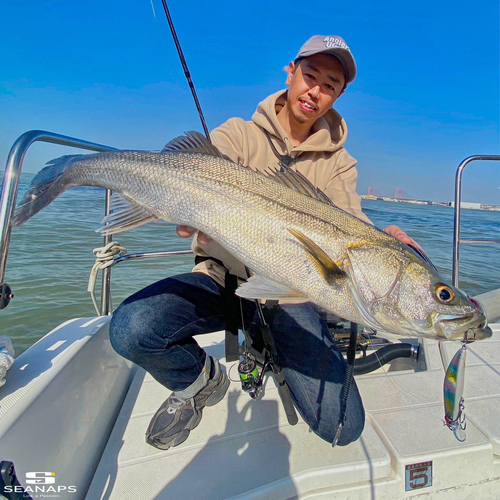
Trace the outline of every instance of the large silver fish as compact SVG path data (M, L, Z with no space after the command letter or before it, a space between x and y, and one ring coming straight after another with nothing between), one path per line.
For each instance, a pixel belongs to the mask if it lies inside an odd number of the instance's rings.
M68 188L83 185L104 187L120 193L130 204L107 218L103 232L115 233L158 219L195 227L210 236L255 273L236 293L242 297L272 299L305 298L344 318L377 329L384 329L397 334L423 336L441 340L460 339L479 340L491 336L482 306L443 280L432 265L400 241L338 208L301 175L286 168L280 173L265 175L236 164L224 156L199 133L192 132L171 142L161 153L126 151L60 157L38 173L14 217L13 224L19 226Z

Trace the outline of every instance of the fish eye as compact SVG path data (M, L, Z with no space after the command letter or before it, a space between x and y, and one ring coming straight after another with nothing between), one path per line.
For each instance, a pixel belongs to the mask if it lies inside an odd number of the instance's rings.
M434 290L437 297L440 301L444 303L448 303L452 301L454 299L455 295L453 291L449 286L443 284L439 284L435 286Z

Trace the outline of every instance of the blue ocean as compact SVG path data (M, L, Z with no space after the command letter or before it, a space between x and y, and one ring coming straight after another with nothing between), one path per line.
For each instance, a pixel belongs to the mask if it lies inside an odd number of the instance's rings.
M68 191L22 227L13 230L7 263L5 280L12 288L15 295L8 308L0 312L1 335L11 337L17 356L57 325L71 318L95 316L95 312L87 288L90 271L95 260L92 250L103 245L103 238L96 231L104 214L104 190L93 188L79 188ZM369 200L363 200L363 210L376 225L382 228L390 224L399 225L421 244L444 278L451 279L453 226L453 209L446 207L425 206ZM113 267L111 291L114 308L132 293L162 278L191 270L193 266L193 255L127 262ZM470 294L475 295L500 287L500 245L462 245L460 256L460 287ZM171 250L185 250L190 248L190 241L177 236L173 226L164 223L144 226L115 238L129 253ZM462 210L462 238L500 239L499 213L473 210ZM33 174L22 174L18 200L25 192Z

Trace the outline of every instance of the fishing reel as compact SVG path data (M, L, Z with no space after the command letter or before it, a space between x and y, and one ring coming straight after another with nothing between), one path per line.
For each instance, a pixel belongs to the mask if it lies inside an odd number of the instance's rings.
M248 352L244 351L240 357L240 361L238 365L238 371L243 391L249 394L252 399L256 399L262 391L262 382L264 370L259 375L256 359Z
M260 322L260 335L259 339L252 339L248 333L243 329L245 340L240 348L240 361L238 365L238 371L243 391L250 395L251 399L256 399L261 393L263 389L263 378L267 370L272 371L277 387L280 398L288 421L290 425L297 425L298 419L284 374L277 357L276 349L268 321L265 317L260 303L256 300L256 307ZM266 305L266 309L272 321L273 315L277 305L277 301L270 301ZM258 366L262 366L260 373ZM250 275L248 269L246 274Z
M276 362L270 352L265 348L262 353L245 342L240 348L240 360L238 366L238 372L243 391L249 394L252 399L257 399L260 395L263 389L264 374L269 370L276 376L278 375L277 379L279 386L284 385L284 377L282 374L281 368Z

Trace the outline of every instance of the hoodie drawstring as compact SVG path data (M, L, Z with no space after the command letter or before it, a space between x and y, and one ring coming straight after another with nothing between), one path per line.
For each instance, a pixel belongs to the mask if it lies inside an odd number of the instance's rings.
M295 161L299 158L296 157L292 157L287 155L281 155L278 151L275 146L272 142L271 137L268 131L263 129L263 131L268 140L269 143L272 151L279 161L281 165L281 163L288 167Z

